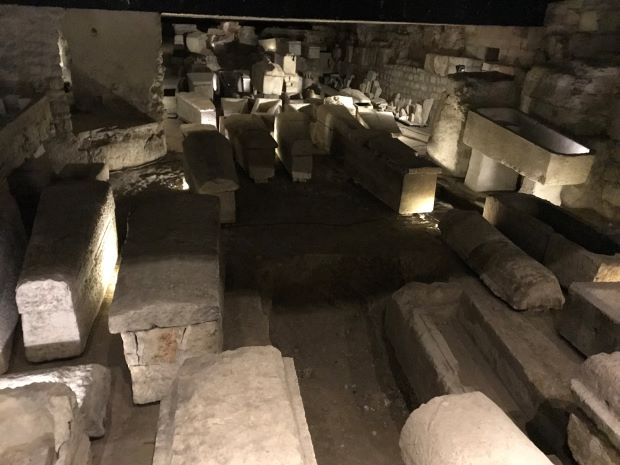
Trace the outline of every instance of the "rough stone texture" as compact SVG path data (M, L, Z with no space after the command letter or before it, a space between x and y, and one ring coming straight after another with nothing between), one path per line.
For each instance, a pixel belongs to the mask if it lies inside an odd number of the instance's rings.
M236 114L228 117L224 120L224 129L232 143L236 161L248 174L256 182L267 182L275 173L274 169L275 161L275 149L278 144L270 134L269 130L259 115L248 115Z
M558 332L587 357L602 352L609 352L620 351L620 309L617 304L620 300L620 283L591 283L575 282L570 286L568 300L562 311L556 317L556 325Z
M15 290L26 246L26 240L25 233L18 207L11 195L0 183L0 263L4 264L0 268L0 374L8 370L13 344L13 336L19 317L15 296Z
M73 151L65 152L64 148L52 158L63 165L67 163L105 163L111 171L141 165L157 159L165 155L167 151L166 140L162 121L128 128L105 128L82 132L77 137Z
M161 43L162 33L160 15L156 13L131 11L116 11L89 9L66 9L62 24L62 32L68 43L71 56L70 66L74 93L78 100L83 96L101 96L105 98L111 94L121 98L145 114L158 120L162 116L163 105L162 101L163 95L162 85L164 77L161 54ZM136 31L139 31L139 40L136 40Z
M222 349L222 335L221 320L179 327L155 328L144 331L125 332L121 333L125 357L132 379L133 401L138 404L143 404L158 401L168 394L171 385L180 367L186 359L210 353L219 353Z
M64 166L59 175L60 178L70 180L86 180L109 181L109 171L108 166L104 163L94 163L90 164L82 163L71 163Z
M278 350L270 346L242 348L217 355L197 357L187 360L181 369L170 393L162 402L153 465L185 464L222 465L231 463L285 465L315 465L316 463L292 360L282 358Z
M37 383L58 383L68 386L74 394L78 408L83 420L83 425L87 434L92 438L98 438L105 434L105 423L111 386L111 376L109 368L96 364L90 364L32 371L7 375L0 377L0 389L12 389Z
M226 292L225 299L225 313L226 317L223 322L225 350L230 350L248 346L263 346L271 344L269 330L270 326L269 319L269 309L264 305L260 295L255 290L240 290L236 291Z
M177 92L177 113L180 118L189 123L217 126L217 119L215 106L211 100L203 94L198 92Z
M598 429L595 425L581 414L571 414L568 426L568 445L575 460L581 465L614 465L620 463L620 453Z
M437 397L415 410L410 416L401 432L400 443L403 460L406 465L459 465L467 463L475 463L479 465L495 465L500 463L507 465L551 465L550 461L519 429L502 410L483 394L479 392Z
M315 147L311 139L310 130L310 121L308 116L300 112L288 111L277 115L275 122L275 130L274 135L278 145L276 152L278 156L294 181L306 181L312 178L313 157L320 154L320 150Z
M205 127L201 125L203 130L193 130L185 135L183 142L185 176L191 190L196 193L213 195L238 190L239 184L234 163L232 146L228 140L213 127Z
M345 147L345 165L355 181L359 183L367 190L401 215L408 215L433 211L437 176L441 173L441 169L424 159L418 157L416 152L397 139L382 131L373 131L365 129L350 132Z
M581 410L596 426L613 445L620 452L620 394L618 390L620 383L620 352L614 352L610 354L603 353L592 356L584 362L579 373L571 383L571 387L577 404Z
M91 465L90 441L83 428L82 418L79 413L75 396L69 387L56 383L42 383L11 389L0 390L0 430L4 431L0 438L0 463L14 465L42 464L47 465Z
M178 327L220 320L222 310L222 276L220 260L219 227L217 199L211 196L198 196L182 192L171 192L143 199L131 213L128 225L128 234L123 250L123 259L109 316L109 328L112 333L143 331L154 328Z
M0 166L0 179L4 178L28 158L33 156L42 144L53 135L53 123L49 100L47 97L43 97L22 111L13 119L4 124L0 124Z
M47 188L42 194L16 292L16 300L21 318L27 359L31 361L40 361L77 356L83 352L93 323L108 287L113 281L118 252L114 202L109 184L97 181L77 181L58 184Z
M549 240L543 263L548 268L557 276L561 285L566 288L570 287L572 283L591 282L620 282L620 254L607 255L590 252L583 247L567 239L559 234L552 234Z
M541 309L560 309L565 301L558 281L548 269L528 256L478 214L472 211L451 210L439 221L443 240L476 272L493 293L504 300L516 310Z

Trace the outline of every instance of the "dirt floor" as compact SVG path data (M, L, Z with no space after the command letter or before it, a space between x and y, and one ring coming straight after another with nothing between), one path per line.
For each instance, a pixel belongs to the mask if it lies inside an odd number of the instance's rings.
M401 218L353 183L344 172L339 161L326 157L318 161L313 181L303 184L293 183L280 165L275 178L267 184L255 185L240 171L241 189L237 194L238 222L222 229L227 271L226 289L255 289L272 301L270 320L272 343L287 356L294 357L309 425L319 465L396 465L401 463L398 441L400 431L409 411L394 376L381 331L381 316L369 310L369 303L413 279L428 281L445 278L457 265L453 256L440 241L433 215ZM16 341L11 373L43 367L95 362L111 367L113 372L113 392L106 437L91 442L95 465L147 465L151 463L156 431L158 404L134 406L131 401L131 382L124 361L120 336L107 332L107 311L108 299L95 325L85 354L79 358L40 365L29 364L24 360L21 338ZM160 161L143 167L112 173L111 183L115 191L121 236L126 215L143 196L162 189L181 189L183 184L180 159L173 154Z

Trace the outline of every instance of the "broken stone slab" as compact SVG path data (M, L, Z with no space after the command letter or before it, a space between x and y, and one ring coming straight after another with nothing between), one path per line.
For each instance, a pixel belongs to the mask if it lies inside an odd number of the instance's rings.
M198 92L177 92L177 113L180 118L189 123L193 123L217 126L217 118L215 106L210 98Z
M437 176L441 173L441 169L426 160L419 158L416 152L399 140L384 132L361 129L350 133L345 149L345 165L355 181L395 211L402 215L408 215L433 211Z
M607 438L616 449L620 451L620 393L618 389L620 382L620 352L614 352L610 354L604 353L591 356L583 363L579 371L571 382L571 388L577 404L580 409L596 426Z
M310 121L307 115L303 113L294 111L289 111L278 114L276 118L274 135L278 144L276 151L278 157L282 162L294 181L304 182L312 178L313 160L314 156L321 153L319 149L315 147L311 140L310 129Z
M568 427L568 445L573 457L579 465L588 465L592 464L603 465L614 465L620 463L620 451L612 445L602 432L589 420L583 414L577 413L570 416Z
M570 391L570 381L578 372L582 359L556 332L553 326L553 317L548 313L514 312L504 303L490 293L480 281L472 277L454 279L466 293L473 305L465 307L460 320L469 336L486 358L518 404L525 418L528 431L544 449L560 454L565 444L568 414L573 404L573 397Z
M207 355L186 360L168 396L162 399L153 465L169 465L175 463L222 465L237 462L249 465L317 465L292 359L283 358L278 350L270 346L260 347L246 347L216 355ZM218 392L226 395L213 395Z
M226 350L233 350L241 347L254 346L264 346L271 345L269 333L269 309L264 305L261 297L257 291L253 290L238 290L225 293L225 311L226 317L223 322L224 334L224 344Z
M267 182L275 173L275 151L277 143L270 134L269 130L259 115L232 115L224 120L225 130L233 146L235 158L237 162L256 183Z
M0 463L22 465L36 464L51 465L91 465L90 442L85 432L74 394L70 388L65 385L56 383L37 383L17 388L0 390L0 430L4 432L0 437Z
M86 433L92 438L102 437L105 433L105 422L111 387L111 376L109 368L96 364L82 365L38 370L7 375L0 377L0 390L7 389L12 389L37 383L58 383L68 386L74 394L77 402L77 406L83 419L83 423Z
M77 356L83 352L94 320L98 313L108 287L113 283L118 253L115 207L111 189L107 183L96 181L76 181L51 186L42 193L16 292L16 300L21 317L26 357L29 361L34 362Z
M211 196L198 196L185 192L168 192L143 199L136 206L129 217L127 238L123 250L123 262L120 268L115 294L109 313L109 330L114 334L130 331L142 331L157 327L161 328L185 326L220 320L222 312L222 276L220 258L220 235L218 200Z
M384 131L395 136L401 135L401 131L397 124L392 112L385 111L366 110L357 112L357 118L363 126L371 130Z
M0 374L8 371L12 350L14 333L19 317L15 296L15 290L22 264L26 247L26 237L19 209L15 201L9 192L2 187L0 182L0 261L1 265L0 270Z
M221 98L220 102L222 109L223 116L225 117L229 116L233 114L242 114L249 113L248 108L248 103L249 99L246 97L244 98Z
M355 130L363 127L351 114L349 110L342 105L323 104L315 107L316 114L316 118L311 130L312 141L318 147L327 153L334 154L339 154L343 153L347 138Z
M529 310L560 309L565 302L558 280L549 270L526 254L498 231L475 211L451 210L445 214L440 223L442 238L480 277L493 293L505 301L516 310Z
M232 146L226 137L217 131L215 127L200 125L201 127L188 132L185 136L183 142L183 155L185 176L191 190L196 193L215 195L238 190L239 184L234 162Z
M618 304L620 300L620 283L601 283L575 282L570 286L568 300L562 311L556 315L556 327L559 333L584 355L589 356L604 352L620 351L620 308Z
M467 187L476 192L501 191L515 191L519 176L517 172L488 157L478 150L472 149L470 161L464 183Z
M474 463L478 465L552 465L549 460L528 438L493 401L480 392L439 396L413 411L402 430L399 443L403 460L406 465L460 465L466 463Z
M210 353L219 353L222 349L222 335L221 320L179 327L155 328L144 331L131 331L121 333L125 357L132 379L133 401L138 404L143 404L161 400L169 391L172 383L180 367L186 359Z
M59 174L60 179L73 180L84 180L109 181L109 170L106 163L69 163L63 167Z

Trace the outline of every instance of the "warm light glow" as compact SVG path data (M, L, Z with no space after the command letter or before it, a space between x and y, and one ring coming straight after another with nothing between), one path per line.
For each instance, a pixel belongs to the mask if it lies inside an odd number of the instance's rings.
M185 177L183 177L182 186L182 190L185 191L189 190L189 186L187 182Z

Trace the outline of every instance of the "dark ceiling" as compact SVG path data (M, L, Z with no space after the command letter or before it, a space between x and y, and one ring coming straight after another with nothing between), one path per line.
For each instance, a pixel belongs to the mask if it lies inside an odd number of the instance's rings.
M16 0L10 1L0 0L0 3L78 8L93 8L119 10L132 10L244 17L345 20L362 21L460 24L542 26L547 2L543 0L201 0Z

